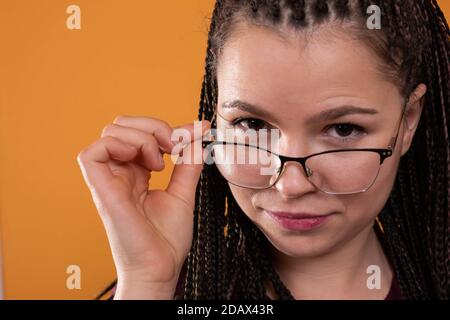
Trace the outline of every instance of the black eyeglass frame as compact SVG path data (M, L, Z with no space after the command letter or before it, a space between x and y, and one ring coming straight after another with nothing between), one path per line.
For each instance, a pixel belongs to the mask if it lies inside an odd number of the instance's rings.
M228 180L224 177L228 182L239 187L250 189L259 190L269 189L275 185L281 177L285 167L285 163L290 162L296 162L301 165L308 178L311 176L310 170L306 165L306 161L310 158L320 155L330 153L334 153L354 151L371 152L378 153L380 160L379 165L381 166L386 158L389 158L393 153L395 148L401 125L408 102L407 98L402 108L401 116L396 131L395 136L392 137L387 147L385 148L349 148L328 150L302 157L292 157L281 155L264 148L244 143L215 140L213 136L211 136L212 140L206 140L202 141L202 147L207 149L211 154L211 150L214 145L233 145L250 147L265 151L279 158L280 160L280 166L276 171L277 176L273 183L271 183L269 187L257 188L244 186L236 184ZM365 189L360 191L345 193L335 193L322 190L311 182L316 188L328 194L352 194L366 192L373 184L378 176L378 172L377 175L369 186ZM218 113L216 108L210 122L213 124Z

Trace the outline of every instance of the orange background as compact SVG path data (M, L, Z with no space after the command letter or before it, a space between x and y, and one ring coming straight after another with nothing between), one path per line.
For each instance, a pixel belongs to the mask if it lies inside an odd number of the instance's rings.
M2 44L0 54L0 228L3 256L4 299L91 299L115 277L115 271L104 229L81 175L76 159L78 152L97 139L103 127L120 114L150 116L165 119L173 126L194 121L196 117L202 77L209 15L214 4L213 0L132 1L94 0L79 0L75 3L81 7L81 30L67 30L66 25L66 8L75 2L62 0L20 1L3 0L0 5L0 37ZM73 264L81 267L81 290L66 289L66 267ZM171 165L165 172L152 177L155 187L165 187ZM440 0L442 6L448 17L450 13L450 0Z

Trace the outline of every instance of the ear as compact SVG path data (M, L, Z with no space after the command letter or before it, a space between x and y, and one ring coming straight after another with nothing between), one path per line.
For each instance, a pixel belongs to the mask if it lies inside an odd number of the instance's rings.
M419 84L409 97L408 104L405 111L405 121L404 119L405 128L403 132L402 149L402 156L408 151L412 143L414 135L418 126L419 122L422 112L424 104L425 99L424 98L427 89L426 85L422 83L423 84Z

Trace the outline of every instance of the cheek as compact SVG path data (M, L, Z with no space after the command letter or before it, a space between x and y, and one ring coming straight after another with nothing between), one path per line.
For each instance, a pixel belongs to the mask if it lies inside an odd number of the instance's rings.
M234 198L239 206L247 216L251 217L255 216L256 212L256 211L252 203L252 198L255 193L255 191L250 189L243 188L235 186L236 185L229 184L231 192L232 192Z
M345 204L347 217L354 220L359 220L362 222L372 221L381 211L385 205L390 195L395 180L399 162L399 158L396 154L385 160L381 167L377 178L369 190L364 193L357 194L348 198L343 197L341 200Z

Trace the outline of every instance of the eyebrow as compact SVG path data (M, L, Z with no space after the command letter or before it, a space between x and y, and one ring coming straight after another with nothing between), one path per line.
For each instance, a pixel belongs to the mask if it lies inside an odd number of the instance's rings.
M366 108L349 105L344 105L339 107L331 109L325 110L317 114L310 117L307 121L318 122L322 122L334 120L347 115L354 114L361 114L374 115L380 113L376 109L370 108Z
M273 116L262 108L256 105L251 104L247 102L240 100L233 100L228 102L224 102L222 105L222 109L238 109L242 111L256 115L261 117L264 118L273 120Z
M341 117L352 114L363 114L372 115L380 113L376 109L370 108L366 108L349 105L344 105L342 106L322 111L310 117L305 121L310 122L322 122L334 120ZM222 109L238 109L242 111L246 112L268 119L274 119L273 115L258 106L241 100L231 100L233 101L226 102L222 104Z

